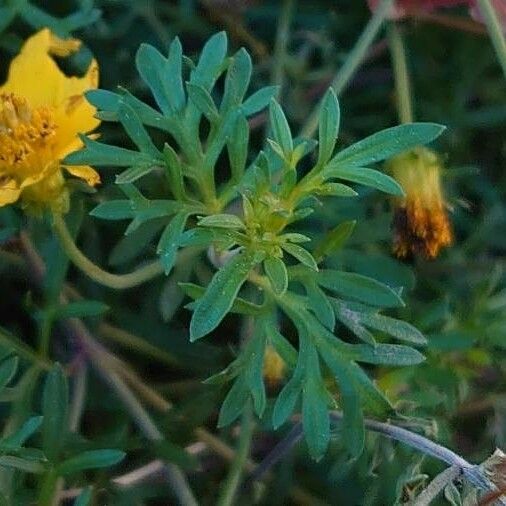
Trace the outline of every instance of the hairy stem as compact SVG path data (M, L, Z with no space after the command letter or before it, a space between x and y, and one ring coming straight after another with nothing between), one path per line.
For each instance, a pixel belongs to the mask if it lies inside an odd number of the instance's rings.
M506 78L506 38L504 34L496 12L490 0L478 0L480 10L485 20L489 34L499 62Z
M332 81L331 86L338 97L349 83L357 70L363 61L372 43L378 34L390 10L393 0L383 0L371 18L349 54L346 60L337 73ZM318 123L320 104L318 104L310 115L300 132L300 137L313 137L318 127Z
M96 282L110 288L119 290L134 287L152 279L163 273L163 268L160 262L157 260L130 273L120 275L112 274L102 269L86 257L77 247L69 231L63 218L60 214L53 214L53 228L60 242L62 247L71 260L79 269Z
M395 85L397 107L400 123L409 123L413 122L412 94L404 41L403 36L398 26L395 22L391 22L388 27L388 39L392 61Z

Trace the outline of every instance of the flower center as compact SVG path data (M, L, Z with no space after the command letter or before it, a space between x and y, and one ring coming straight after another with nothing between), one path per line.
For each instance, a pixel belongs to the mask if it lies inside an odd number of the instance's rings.
M3 179L21 177L36 173L44 169L44 161L56 130L56 125L53 119L53 111L47 107L31 108L26 99L12 94L0 94L0 175Z

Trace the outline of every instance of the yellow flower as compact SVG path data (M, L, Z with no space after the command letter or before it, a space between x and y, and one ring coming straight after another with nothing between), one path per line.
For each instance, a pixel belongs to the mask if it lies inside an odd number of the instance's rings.
M265 350L263 369L263 375L269 387L276 387L284 378L286 366L285 362L272 345L268 345Z
M94 60L83 77L67 77L58 67L51 55L64 57L78 50L80 42L72 39L66 40L59 39L47 29L43 29L26 41L19 54L10 65L7 81L0 89L0 207L21 200L22 206L34 209L49 208L64 213L68 207L68 193L62 171L61 159L83 146L77 134L89 132L98 126L99 122L94 116L96 110L84 99L84 91L98 87L98 66ZM99 176L91 167L85 166L63 167L71 174L86 181L89 185L94 186L100 182Z
M394 253L401 258L416 254L420 254L428 258L435 258L443 247L449 246L452 242L452 231L448 217L440 179L440 175L442 167L439 157L432 151L424 147L417 147L390 160L387 165L395 178L404 189L406 196L402 199L397 199L393 225L394 229Z

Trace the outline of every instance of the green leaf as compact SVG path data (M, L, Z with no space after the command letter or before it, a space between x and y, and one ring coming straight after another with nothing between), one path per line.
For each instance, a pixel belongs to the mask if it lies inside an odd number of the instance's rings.
M30 473L39 474L44 472L46 468L41 462L20 458L21 457L3 455L5 456L0 456L0 467L6 467L16 469L25 472Z
M227 144L227 148L231 171L231 180L236 182L240 181L244 173L247 161L249 140L249 126L248 122L244 116L240 115L238 118L233 131Z
M157 246L157 253L164 268L165 275L168 275L175 264L177 252L179 247L181 238L185 228L188 217L188 212L181 212L176 214L164 230Z
M17 371L19 359L15 356L11 356L2 360L0 364L0 390L6 387L7 385L12 379Z
M91 503L93 491L93 487L91 486L87 486L89 487L84 488L81 493L76 499L74 506L89 506Z
M384 419L391 417L395 414L395 410L385 396L362 369L360 366L355 363L350 363L349 372L352 375L355 387L361 398L364 411L373 415L379 418Z
M283 295L286 291L288 287L288 273L285 265L283 261L277 257L269 256L264 262L264 268L267 275L271 283L272 287L274 291L277 295Z
M341 167L360 167L381 161L407 150L422 144L427 144L439 136L445 130L444 126L432 123L411 123L389 128L374 134L358 142L338 153L330 162L331 165L337 164Z
M403 366L415 365L424 361L425 357L419 352L413 348L402 345L378 344L377 346L373 347L366 345L358 345L354 346L354 350L357 354L356 361L380 365Z
M134 213L131 201L129 200L112 200L101 203L90 212L90 215L101 219L114 220L119 220L130 219L134 217Z
M140 165L153 164L152 158L143 153L115 146L100 143L84 136L80 134L80 137L85 146L82 150L69 154L62 163L65 165L85 165L123 167L128 167Z
M272 419L273 427L277 430L280 426L284 424L294 411L302 386L300 380L296 379L292 378L283 388L277 397L273 412Z
M9 449L14 449L23 446L26 441L38 430L42 423L43 417L41 416L36 416L28 419L15 433L1 439L0 442L0 447L2 450Z
M192 72L190 82L194 84L198 84L209 90L221 73L224 61L227 51L227 37L225 32L219 32L210 38L203 47L199 61L194 71Z
M115 181L116 184L130 184L150 173L162 164L157 164L152 160L142 160L135 165L120 174L116 176Z
M351 298L374 306L393 307L403 306L404 304L398 294L391 288L371 278L359 274L333 270L321 270L317 276L317 280L320 285L338 294L347 299Z
M105 450L95 450L85 451L78 455L67 459L57 466L57 471L61 476L65 476L78 473L89 469L106 468L113 466L122 460L125 456L124 452L117 450L103 449Z
M103 121L118 121L118 112L121 104L126 103L136 112L143 124L163 130L168 130L168 125L161 113L157 111L138 99L125 89L120 88L121 94L111 92L104 90L90 90L85 93L87 100L98 109L96 116Z
M48 460L54 462L62 448L67 430L68 394L68 385L62 367L57 363L47 375L43 390L42 403L42 413L43 417L42 432L42 448Z
M236 297L232 306L229 312L239 314L252 316L256 316L262 313L262 306L253 303L239 297ZM192 283L178 283L178 286L189 296L195 299L197 299L203 296L206 290L204 287L196 285Z
M243 376L239 376L234 382L232 387L229 391L221 407L218 420L218 426L219 428L227 426L237 419L241 414L250 395L249 389L245 379Z
M304 284L307 294L309 307L321 323L331 331L333 331L335 324L335 316L333 308L327 296L319 287L316 283L311 280L304 280Z
M255 413L261 418L263 414L267 403L265 387L263 377L263 370L266 342L266 337L263 331L264 326L258 323L257 328L260 328L260 332L256 331L250 342L247 351L247 365L244 374L253 402Z
M427 344L427 340L420 331L408 323L406 322L389 317L372 313L361 313L359 316L360 322L367 326L386 333L400 340L419 345L423 345Z
M99 301L89 300L80 300L75 302L71 302L56 308L54 314L54 318L61 320L71 318L80 318L98 316L106 313L109 309L108 305Z
M342 430L342 440L344 445L348 450L353 458L358 457L363 451L365 439L365 434L362 410L361 405L361 399L355 387L353 375L350 373L351 363L340 359L337 354L329 354L323 353L322 357L332 371L338 383L340 392L339 401L342 406L343 411Z
M375 170L361 167L347 166L327 166L323 174L326 179L333 178L338 178L357 183L366 186L372 187L389 194L397 196L403 196L404 192L401 186L393 178Z
M118 113L118 118L128 135L138 148L139 150L155 160L160 158L162 156L154 144L135 111L130 106L125 103L122 103L119 108Z
M216 123L219 119L219 113L217 108L210 94L206 89L199 85L190 83L187 83L187 88L190 99L211 123Z
M163 154L165 161L166 174L170 185L170 190L177 199L184 200L185 195L185 191L183 177L183 168L180 160L177 154L171 146L167 142L164 146Z
M325 257L333 253L342 248L353 232L357 221L347 221L341 223L325 235L321 243L316 248L314 254L315 259L319 262Z
M256 92L246 99L240 108L245 116L250 116L255 114L259 112L268 106L271 101L276 95L280 86L269 86L261 89Z
M272 131L273 139L281 148L286 159L289 159L293 150L293 141L289 125L282 109L275 99L272 99L270 103L269 112L270 124Z
M269 338L270 342L280 356L290 369L294 369L296 366L298 354L296 349L292 345L277 329L271 322L270 324L266 325L265 331L268 338Z
M136 55L136 65L139 73L143 80L151 91L160 109L165 115L169 115L177 111L181 97L180 92L174 95L174 102L173 99L173 92L174 86L169 85L170 81L171 71L176 74L173 83L177 82L177 69L169 69L169 61L155 48L147 44L141 44ZM176 58L174 58L172 63L176 63ZM177 45L176 40L172 43ZM181 75L179 72L179 79Z
M243 47L233 56L231 65L229 66L225 80L224 93L219 113L223 114L231 109L232 107L240 105L244 97L250 82L252 71L252 64L250 56Z
M281 246L285 251L294 257L302 263L310 268L315 271L318 271L318 267L316 262L313 256L305 249L295 244L291 243L285 243Z
M340 321L344 325L363 341L368 344L374 346L376 345L376 341L374 337L365 327L361 325L360 315L357 313L349 309L345 304L338 300L332 299L332 302L337 316Z
M258 253L249 251L242 251L236 255L215 274L203 297L199 299L190 324L190 339L192 342L200 338L214 330L231 308L236 297L242 285L246 280L248 275L253 267L262 260Z
M325 196L346 197L354 197L358 195L358 193L350 187L346 185L339 183L326 183L318 188L317 193L319 195Z
M340 117L340 112L338 100L332 88L329 88L323 99L320 111L319 120L319 152L317 165L322 166L330 159L334 150L339 129Z
M324 386L320 371L319 361L316 349L311 344L305 354L306 365L307 369L302 391L302 420L305 438L307 442L310 454L313 459L318 460L322 457L328 446L330 439L330 423L328 409L328 394Z
M246 227L242 221L238 216L230 214L216 214L201 218L198 222L199 226L213 227L231 229L243 229Z
M181 43L178 37L175 37L170 45L169 50L164 78L166 83L166 88L169 93L168 99L169 99L171 105L172 111L177 112L183 109L185 105L185 96L182 78L182 48Z

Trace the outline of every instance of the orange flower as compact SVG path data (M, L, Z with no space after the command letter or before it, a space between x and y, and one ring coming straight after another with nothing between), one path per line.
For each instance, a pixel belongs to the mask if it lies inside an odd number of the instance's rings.
M434 152L424 147L419 147L391 159L386 165L405 192L405 197L396 201L393 225L394 231L394 241L393 250L398 257L402 258L415 254L420 254L428 258L435 258L442 248L449 246L452 242L452 232L447 213L441 185L440 176L442 166L438 157Z
M60 212L66 211L68 207L68 192L60 164L66 155L82 146L78 133L86 133L96 128L100 122L94 118L95 109L85 101L84 92L98 86L98 66L94 60L83 78L65 76L51 56L67 56L78 50L80 42L72 39L66 40L59 39L47 29L43 29L26 41L20 53L11 63L7 81L0 89L0 207L21 200L23 206L36 210L49 207ZM64 167L71 174L86 181L89 185L94 186L100 182L99 176L90 166Z

